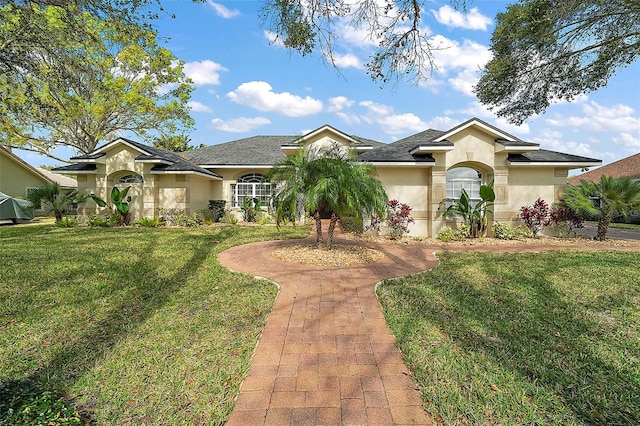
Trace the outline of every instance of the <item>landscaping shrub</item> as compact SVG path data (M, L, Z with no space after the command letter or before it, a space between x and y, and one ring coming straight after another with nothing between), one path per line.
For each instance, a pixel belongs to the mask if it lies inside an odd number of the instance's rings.
M350 216L340 217L340 225L343 232L348 233L352 233L361 234L363 231L363 222L356 219L356 218Z
M261 208L261 201L257 198L245 197L240 208L242 212L243 216L243 220L248 223L257 221L257 214Z
M455 241L459 241L464 240L469 237L470 229L468 225L464 224L454 228L449 228L449 227L442 229L438 234L436 238L444 242Z
M221 222L235 225L236 224L238 223L238 219L232 211L227 210L221 219Z
M401 203L397 200L389 200L389 216L387 219L387 224L390 230L389 235L390 238L395 240L401 238L404 234L409 232L409 224L414 223L414 219L410 215L412 208L407 204Z
M505 240L521 240L525 238L529 238L533 236L532 232L527 226L521 225L513 227L505 223L495 221L493 226L494 234L495 238Z
M225 213L226 201L224 200L209 200L209 210L211 211L212 217L213 222L219 222Z
M157 218L153 217L144 217L136 220L135 224L142 227L157 227L160 225L160 221Z
M213 213L210 209L200 209L196 211L197 214L202 217L204 225L205 224L211 224L215 222L214 218Z
M550 214L549 220L550 224L554 226L558 235L563 237L576 235L576 229L584 228L584 221L583 217L579 215L572 209L566 206L554 206Z
M56 227L65 228L73 228L78 226L78 221L74 218L63 218L63 219L56 221L55 224Z
M542 232L543 228L549 224L549 214L550 212L548 204L539 197L534 203L533 206L524 206L520 208L520 216L526 227L532 231L533 237L537 237L538 234Z
M90 214L87 219L87 225L91 227L104 227L102 228L110 227L114 227L120 223L120 219L119 215L106 215Z

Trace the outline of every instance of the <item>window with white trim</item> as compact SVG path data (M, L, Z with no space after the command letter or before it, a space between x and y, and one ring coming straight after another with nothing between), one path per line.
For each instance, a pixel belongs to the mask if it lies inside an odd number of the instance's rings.
M478 171L474 169L466 167L459 167L448 170L446 175L447 189L446 197L449 199L459 199L464 188L472 201L477 202L481 200L480 193L480 187L482 184L482 174Z
M271 200L271 183L263 182L263 178L262 174L252 173L244 175L237 179L235 184L231 184L231 195L232 207L241 207L246 197L247 198L256 198L261 201L262 206L268 206Z
M118 183L121 184L142 184L144 181L142 176L137 174L128 174L130 175L125 175L118 178Z

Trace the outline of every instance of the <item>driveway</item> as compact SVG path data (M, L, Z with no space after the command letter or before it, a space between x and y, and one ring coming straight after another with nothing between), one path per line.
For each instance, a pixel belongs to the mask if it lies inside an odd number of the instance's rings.
M609 227L607 232L606 237L611 239L626 240L640 240L640 229L620 229ZM577 230L579 235L585 236L593 238L597 232L597 222L585 222L585 227Z

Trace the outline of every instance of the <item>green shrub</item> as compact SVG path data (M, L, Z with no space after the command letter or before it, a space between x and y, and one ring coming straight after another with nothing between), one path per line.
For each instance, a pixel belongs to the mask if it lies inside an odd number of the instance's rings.
M233 212L229 211L225 211L225 213L221 219L221 222L230 224L234 224L234 225L238 223L238 219Z
M269 213L262 211L263 212L258 212L257 218L257 222L261 225L265 225L272 222L272 218Z
M120 219L119 215L107 215L89 214L87 221L87 225L93 227L102 227L104 228L109 227L113 227L120 223Z
M78 226L78 221L74 218L63 218L63 219L56 221L55 224L56 227L65 228L73 228Z
M513 227L505 223L494 222L493 229L495 238L505 240L521 240L527 238L533 237L533 233L531 229L524 225L520 225Z
M211 212L213 222L219 222L225 213L226 201L224 200L209 200L209 209Z
M459 241L464 240L469 237L470 229L468 225L463 224L455 228L449 228L449 227L442 229L438 234L436 238L444 242L455 241Z
M160 220L159 222L158 218L152 217L143 217L136 220L136 225L143 227L158 227L160 224Z
M350 216L340 217L340 225L343 232L361 234L363 231L363 221Z
M160 215L161 221L163 221L169 226L174 226L178 225L178 221L181 215L185 215L184 210L175 208L170 209L160 209Z
M214 217L212 210L208 209L200 209L195 212L201 217L202 217L203 223L204 224L211 224L215 222Z

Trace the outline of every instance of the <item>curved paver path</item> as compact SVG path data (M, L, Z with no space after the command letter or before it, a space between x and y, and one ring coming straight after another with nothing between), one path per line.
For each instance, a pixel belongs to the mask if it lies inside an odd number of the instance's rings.
M393 424L430 425L432 421L422 407L422 400L395 344L395 339L387 325L375 293L375 284L385 279L427 270L438 263L433 251L445 248L441 246L359 243L386 253L381 261L353 267L323 267L281 261L270 254L282 246L313 242L313 237L303 240L270 241L234 247L219 254L219 261L229 269L272 279L280 285L279 292L254 355L251 366L226 425L389 425ZM585 248L573 245L565 246L457 247L452 250L479 251L538 251L550 249ZM354 244L340 238L340 233L336 230L337 243Z

